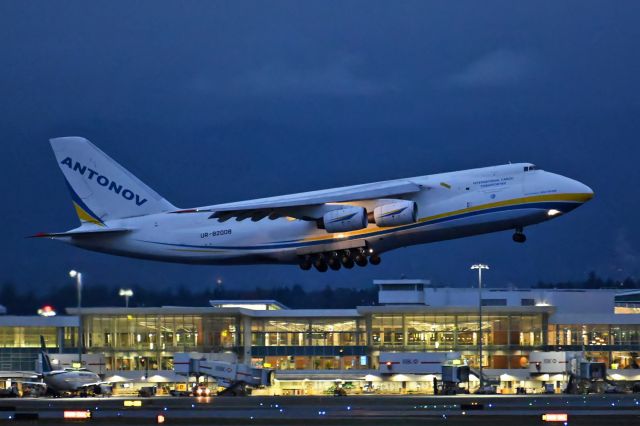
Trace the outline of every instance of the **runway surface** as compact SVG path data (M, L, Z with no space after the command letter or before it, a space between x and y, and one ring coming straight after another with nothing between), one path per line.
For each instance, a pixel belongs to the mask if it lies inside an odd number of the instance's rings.
M66 424L80 422L123 425L156 424L159 415L164 416L165 424L218 425L370 425L376 424L429 425L433 424L470 425L476 426L502 424L523 426L546 424L542 420L543 413L568 414L569 425L640 425L640 395L601 395L573 396L555 395L509 396L387 396L371 395L367 396L325 397L234 397L184 398L170 397L130 398L112 397L108 398L0 399L0 422L15 424ZM64 410L88 411L91 417L87 420L64 420ZM124 407L129 401L139 401L140 406Z

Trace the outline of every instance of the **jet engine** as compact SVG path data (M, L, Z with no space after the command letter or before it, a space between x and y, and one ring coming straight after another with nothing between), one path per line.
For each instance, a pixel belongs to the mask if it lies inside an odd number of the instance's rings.
M373 213L374 222L380 227L389 227L408 224L415 223L417 218L417 204L412 201L398 200L398 201L376 207Z
M366 209L359 207L347 207L339 209L333 210L323 215L323 222L325 230L330 233L345 232L362 229L367 227L368 222Z

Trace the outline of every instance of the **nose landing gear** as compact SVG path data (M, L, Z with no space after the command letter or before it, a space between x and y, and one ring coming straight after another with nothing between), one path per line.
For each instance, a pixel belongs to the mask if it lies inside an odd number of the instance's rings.
M523 228L516 228L515 232L512 237L514 242L520 243L524 243L526 240L526 236L523 232Z

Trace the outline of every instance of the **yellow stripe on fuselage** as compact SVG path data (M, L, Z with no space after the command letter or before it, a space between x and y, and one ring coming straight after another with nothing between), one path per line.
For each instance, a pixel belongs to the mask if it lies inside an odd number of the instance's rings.
M522 204L543 202L556 201L578 202L583 203L591 199L594 195L586 193L567 193L563 194L552 194L538 195L507 200L484 204L421 218L416 223L422 223L443 218L476 211ZM404 227L405 225L381 228L375 225L373 227L344 233L344 238L360 235L364 237L368 234L377 232L381 230L391 230ZM304 239L305 242L312 241L330 240L336 238L331 234L326 235L310 237Z

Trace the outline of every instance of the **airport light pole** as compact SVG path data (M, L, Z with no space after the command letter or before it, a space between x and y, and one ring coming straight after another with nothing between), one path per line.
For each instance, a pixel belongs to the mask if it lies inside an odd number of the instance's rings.
M82 366L82 343L83 339L82 314L81 310L82 306L82 274L75 270L71 270L68 275L72 278L76 278L77 294L77 307L79 324L78 325L78 359L81 368Z
M471 270L478 270L478 286L479 308L479 317L478 321L479 327L479 331L478 336L479 340L479 359L480 389L482 389L483 383L483 350L482 339L483 335L482 328L482 270L485 269L489 270L489 266L484 264L479 263L471 266Z
M128 308L129 304L129 298L133 296L133 291L130 289L120 289L119 292L119 296L124 297L125 299L125 307Z

